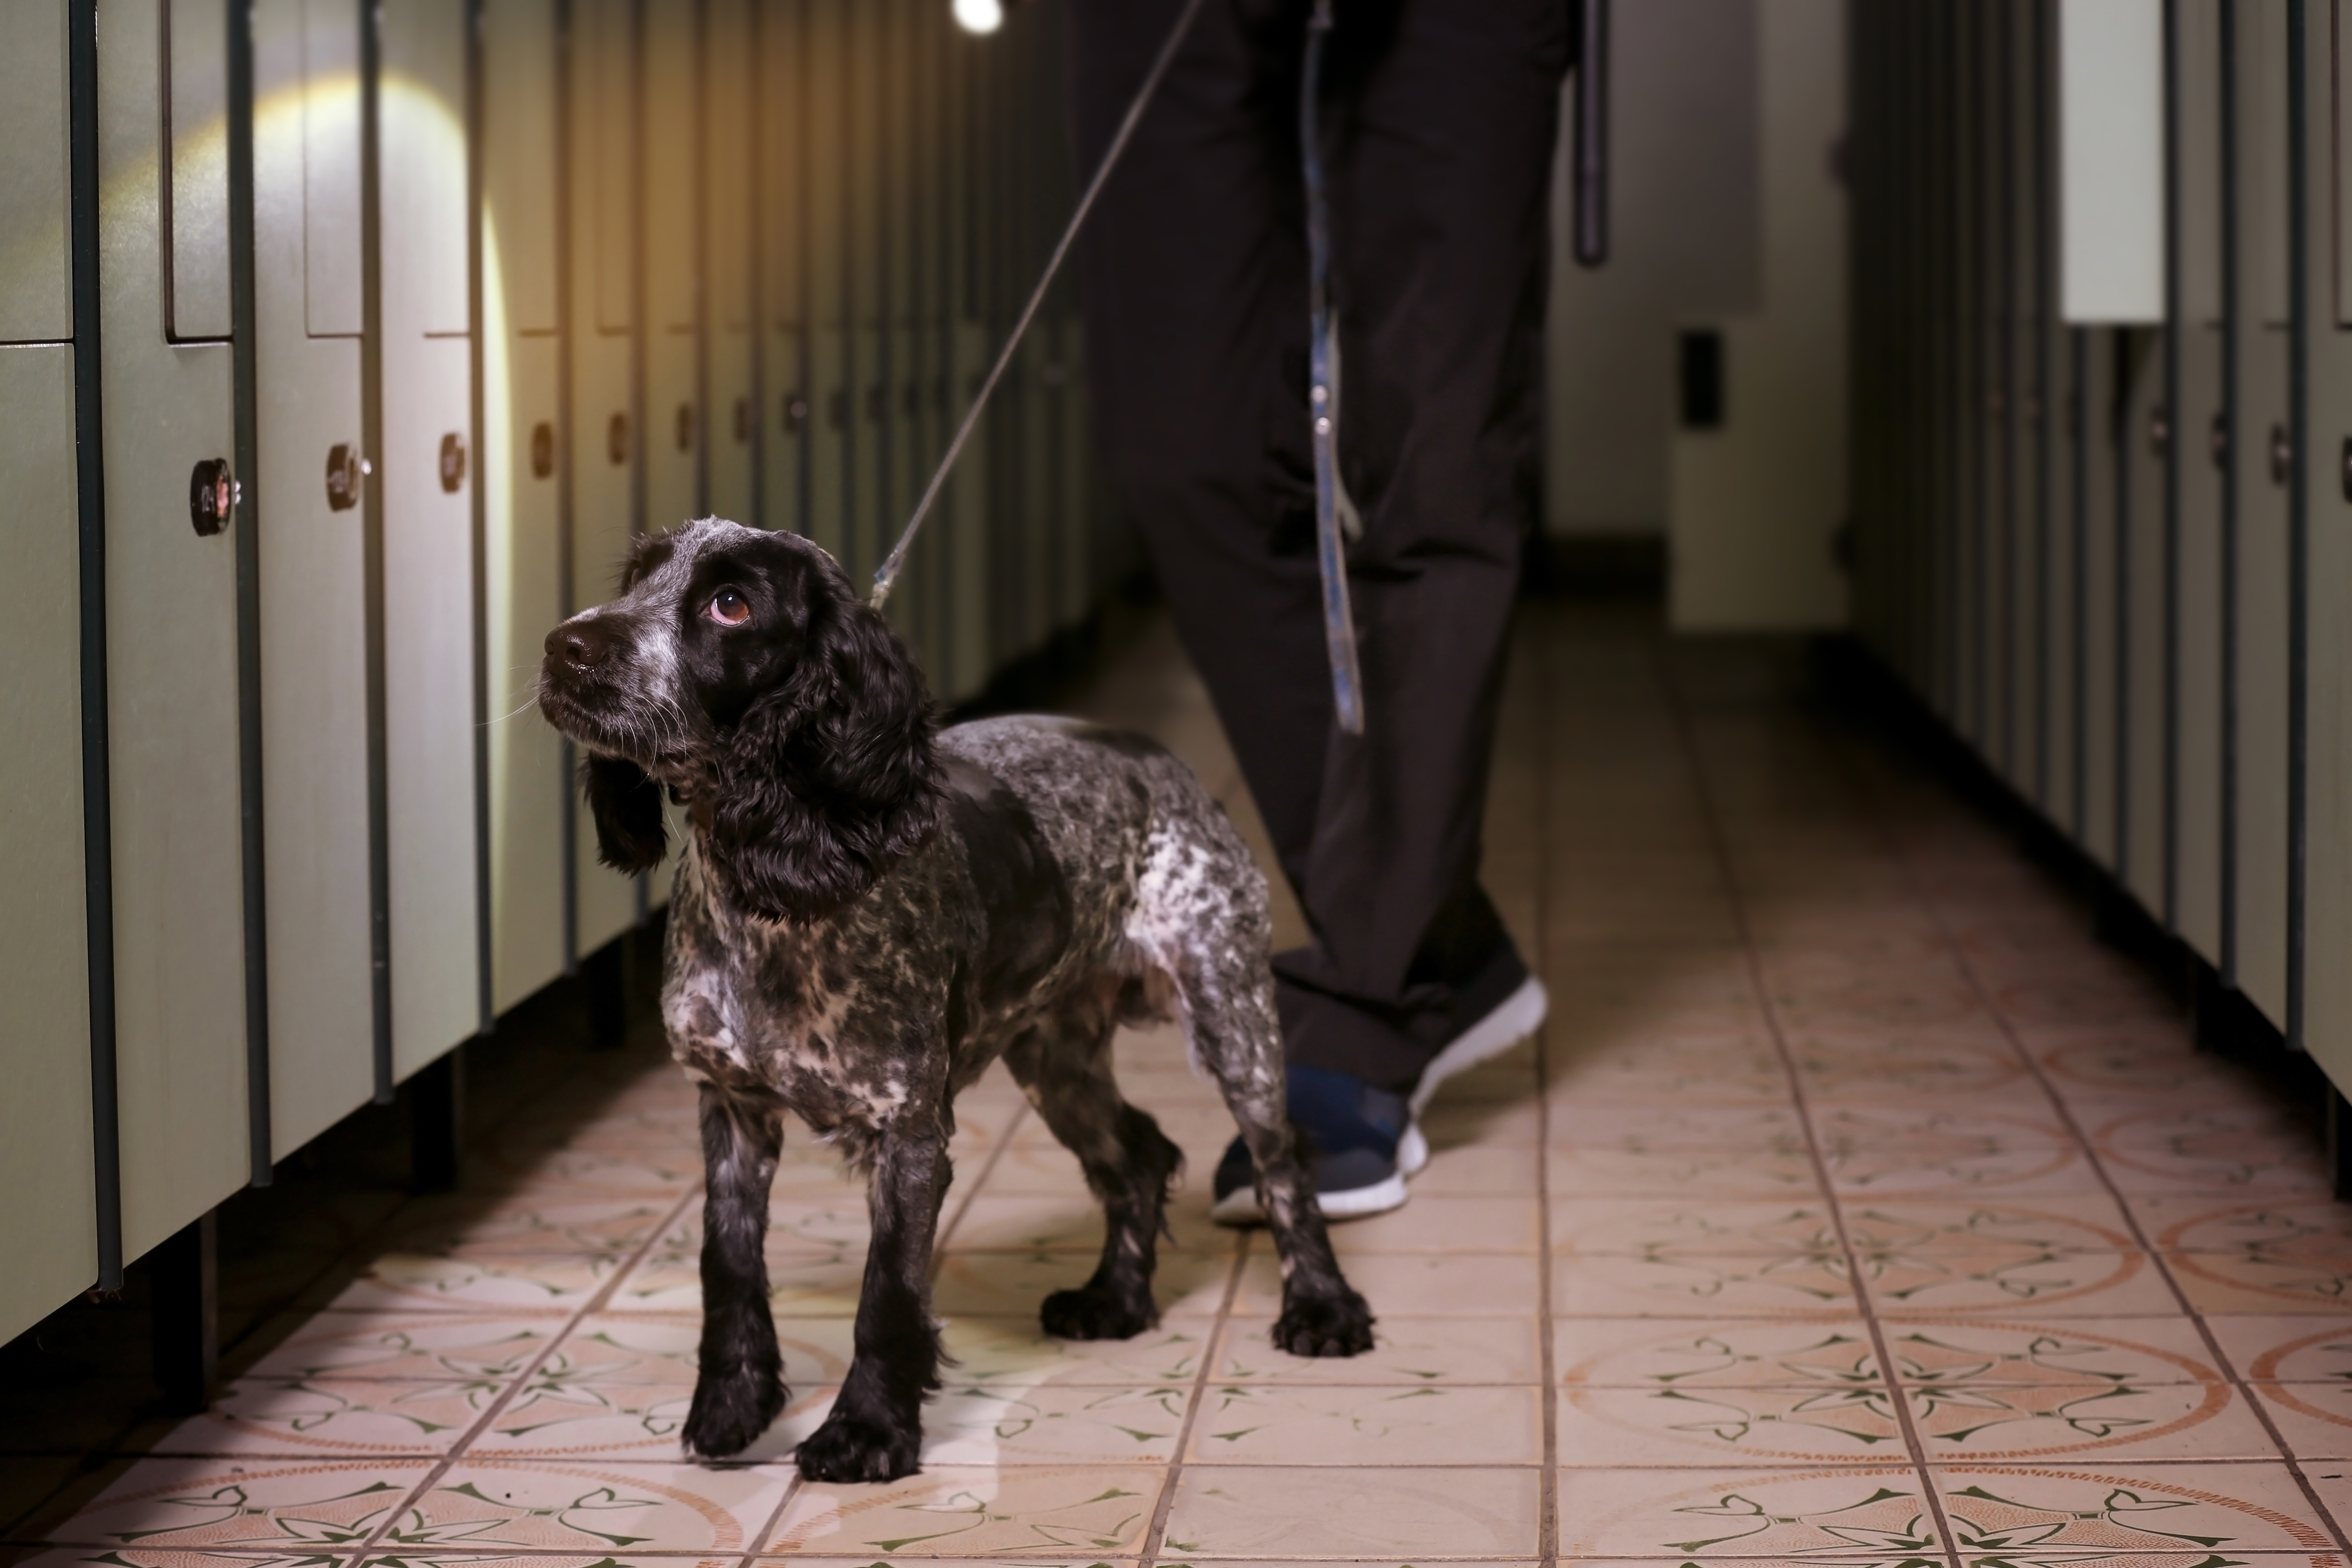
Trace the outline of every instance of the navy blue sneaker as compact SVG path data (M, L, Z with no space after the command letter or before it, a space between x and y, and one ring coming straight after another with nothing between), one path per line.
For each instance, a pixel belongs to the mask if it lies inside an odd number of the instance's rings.
M1287 1070L1289 1116L1311 1156L1319 1206L1326 1218L1346 1218L1385 1212L1403 1205L1408 1194L1398 1162L1399 1144L1410 1125L1406 1098L1374 1088L1349 1074L1328 1068L1294 1066ZM1242 1226L1262 1223L1264 1216L1255 1187L1255 1164L1244 1143L1238 1136L1227 1149L1214 1174L1212 1217L1220 1224Z

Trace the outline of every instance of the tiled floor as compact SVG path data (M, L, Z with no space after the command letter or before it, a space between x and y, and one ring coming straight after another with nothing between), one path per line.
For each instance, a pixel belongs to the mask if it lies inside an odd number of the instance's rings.
M1640 1560L1909 1565L2342 1566L2352 1512L2352 1208L2330 1203L2307 1120L2250 1073L2191 1051L2182 1019L2004 839L1936 788L1793 701L1783 658L1669 648L1635 616L1531 614L1514 665L1490 829L1489 883L1554 995L1543 1039L1447 1089L1428 1121L1438 1155L1403 1211L1339 1230L1342 1258L1381 1316L1381 1345L1360 1361L1302 1363L1265 1342L1278 1285L1265 1244L1205 1225L1205 1175L1231 1125L1167 1033L1121 1040L1121 1079L1192 1158L1160 1288L1165 1322L1130 1344L1059 1345L1038 1336L1038 1298L1087 1272L1097 1221L1074 1168L1000 1079L964 1102L937 1294L957 1363L930 1413L924 1474L887 1489L800 1485L787 1459L844 1367L865 1229L861 1202L809 1140L795 1143L776 1188L770 1258L795 1405L742 1467L698 1468L677 1456L696 1324L697 1172L690 1093L650 1053L551 1089L455 1195L404 1209L372 1266L283 1322L210 1415L152 1437L97 1496L18 1530L68 1561L581 1564L813 1557L846 1564L989 1558L1043 1563ZM1159 731L1247 812L1199 691L1155 635L1107 678L1089 707Z

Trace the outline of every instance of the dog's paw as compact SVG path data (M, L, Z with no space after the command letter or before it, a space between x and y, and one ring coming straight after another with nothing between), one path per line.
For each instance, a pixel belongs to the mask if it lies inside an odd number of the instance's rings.
M698 1381L681 1437L688 1452L708 1458L727 1458L742 1451L765 1432L787 1404L787 1393L778 1373L771 1371L721 1377L704 1374Z
M1342 1283L1334 1295L1289 1295L1270 1335L1276 1347L1294 1355L1305 1357L1350 1357L1372 1349L1374 1317L1361 1296Z
M900 1426L837 1409L797 1447L795 1458L801 1474L811 1481L846 1483L886 1482L916 1473L919 1469L920 1425Z
M1141 1303L1124 1299L1115 1292L1090 1286L1053 1292L1044 1300L1040 1314L1043 1329L1049 1336L1072 1341L1125 1340L1152 1327L1158 1318L1147 1296Z

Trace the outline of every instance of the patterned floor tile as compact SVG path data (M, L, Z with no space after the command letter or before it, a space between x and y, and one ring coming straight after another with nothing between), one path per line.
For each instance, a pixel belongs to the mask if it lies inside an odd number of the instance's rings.
M2256 1382L2341 1383L2352 1386L2352 1323L2294 1313L2278 1315L2220 1315L2204 1321L2239 1376Z
M1513 1147L1465 1147L1446 1150L1412 1178L1411 1189L1416 1199L1425 1196L1524 1195L1539 1188L1539 1150L1531 1145Z
M699 1313L667 1314L617 1312L590 1315L575 1327L540 1367L537 1376L599 1384L670 1384L694 1369L701 1323ZM781 1318L775 1325L787 1382L796 1386L835 1384L846 1370L852 1348L852 1322L845 1317Z
M585 1305L621 1275L625 1260L614 1255L472 1258L446 1258L390 1251L373 1258L360 1277L342 1289L327 1306L344 1311L436 1309L479 1313L487 1310L570 1311Z
M940 1373L949 1386L1003 1386L1129 1387L1166 1383L1188 1383L1196 1377L1216 1335L1214 1316L1166 1316L1159 1326L1126 1341L1073 1342L1045 1336L1034 1309L1020 1316L959 1315L946 1320L942 1341L950 1362Z
M2034 1561L2116 1561L2153 1554L2203 1552L2231 1557L2265 1552L2331 1552L2334 1543L2284 1464L2101 1466L2055 1464L2032 1467L1948 1467L1937 1470L1937 1482L1960 1552L1998 1554Z
M978 1192L961 1212L947 1244L958 1251L1064 1252L1093 1255L1100 1252L1104 1235L1104 1210L1081 1185L1061 1194ZM1165 1215L1171 1234L1167 1243L1180 1250L1214 1250L1231 1242L1231 1232L1215 1227L1208 1216L1210 1196L1206 1184L1177 1194Z
M461 1380L501 1381L520 1374L560 1333L567 1319L559 1312L486 1314L385 1310L321 1311L304 1321L278 1343L254 1361L246 1375L268 1379L300 1379L323 1376L441 1383Z
M1535 1319L1431 1318L1407 1317L1382 1310L1375 1330L1376 1345L1370 1352L1350 1358L1303 1358L1276 1350L1270 1342L1271 1317L1235 1316L1223 1326L1210 1376L1214 1385L1301 1384L1372 1384L1444 1385L1473 1384L1536 1384L1541 1381L1540 1350Z
M1350 1283L1373 1304L1376 1314L1414 1317L1533 1317L1538 1310L1538 1258L1528 1255L1465 1253L1444 1255L1378 1253L1351 1257L1345 1268ZM1272 1317L1281 1310L1281 1287L1277 1267L1269 1250L1254 1249L1244 1267L1233 1310L1238 1314Z
M608 1552L648 1548L700 1554L748 1551L791 1485L790 1472L774 1467L720 1468L683 1464L562 1463L467 1458L450 1467L421 1496L400 1509L377 1545L387 1555L529 1552Z
M1905 1436L1894 1399L1885 1386L1866 1384L1835 1387L1578 1387L1560 1390L1558 1420L1558 1462L1564 1467L1749 1465L1817 1465L1827 1462L1882 1464L1906 1457Z
M943 1316L1018 1317L1035 1314L1046 1294L1084 1284L1093 1269L1087 1256L1064 1253L949 1252L940 1261L933 1289L933 1310ZM1214 1311L1222 1302L1233 1265L1232 1253L1183 1252L1162 1248L1154 1281L1154 1297L1163 1316Z
M510 1380L375 1381L327 1375L299 1381L246 1378L231 1384L215 1396L211 1410L184 1421L155 1445L155 1451L173 1454L283 1458L311 1456L340 1458L430 1458L448 1453L488 1411Z
M1454 1196L1417 1192L1403 1208L1330 1226L1333 1242L1343 1262L1358 1255L1380 1253L1534 1252L1541 1248L1541 1206L1533 1195Z
M2178 1300L2147 1255L2137 1252L2040 1255L1997 1244L1970 1251L1954 1240L1932 1248L1859 1255L1868 1290L1881 1312L1907 1317L1935 1314L1978 1315L2015 1310L2043 1316L2145 1317L2178 1310Z
M542 1256L562 1257L626 1255L647 1242L670 1220L676 1203L658 1194L582 1203L566 1202L544 1192L486 1200L465 1194L448 1194L410 1205L385 1233L389 1249L430 1256L484 1258ZM682 1231L667 1244L681 1247L698 1245L697 1238Z
M1565 1319L1555 1324L1555 1363L1559 1382L1568 1386L1664 1390L1748 1387L1832 1390L1875 1384L1885 1382L1866 1327L1858 1317L1825 1316L1805 1320L1736 1319L1679 1322L1629 1319Z
M1829 1249L1777 1256L1566 1257L1554 1259L1552 1310L1560 1317L1657 1316L1710 1318L1753 1316L1815 1316L1853 1308L1853 1292L1843 1252Z
M1060 1554L1076 1551L1085 1560L1139 1552L1150 1524L1161 1484L1159 1471L1137 1466L973 1468L935 1467L888 1486L803 1485L794 1491L763 1551L813 1556L856 1554L861 1564L873 1563L875 1553L914 1559L993 1557L1041 1563L1064 1561Z
M1562 1557L1832 1561L1856 1568L1931 1568L1944 1559L1924 1485L1916 1469L1878 1465L1776 1469L1702 1468L1638 1470L1569 1468L1559 1478L1559 1543Z
M2252 1384L2252 1391L2269 1416L2288 1453L2298 1460L2333 1460L2339 1468L2352 1468L2352 1384ZM2338 1484L2352 1482L2352 1476L2340 1475L2330 1478ZM2352 1503L2352 1485L2340 1493L2347 1503Z
M862 1284L865 1260L862 1250L802 1253L785 1250L771 1252L767 1260L772 1310L779 1317L854 1317ZM701 1302L698 1258L690 1253L647 1257L617 1282L605 1304L614 1312L644 1311L699 1313Z
M2131 1111L2085 1127L2091 1144L2117 1186L2126 1193L2183 1193L2244 1194L2251 1199L2327 1196L2328 1185L2322 1152L2306 1118L2284 1114L2275 1107L2191 1106Z
M2162 1261L2194 1309L2206 1315L2301 1313L2339 1316L2352 1313L2352 1276L2315 1268L2303 1259L2253 1255L2167 1253Z
M1424 1466L1540 1464L1545 1453L1539 1388L1529 1386L1425 1384L1422 1386L1293 1385L1213 1383L1203 1390L1186 1457L1189 1463L1208 1465Z
M1535 1553L1538 1530L1539 1476L1534 1468L1254 1468L1216 1465L1185 1469L1168 1521L1166 1553L1181 1561L1206 1558L1339 1557L1383 1562L1433 1556L1495 1556Z
M1817 1201L1723 1201L1556 1197L1549 1205L1554 1250L1561 1255L1601 1257L1772 1256L1834 1249L1838 1245L1836 1226L1827 1205Z
M1801 1203L1816 1198L1819 1188L1811 1162L1802 1150L1565 1148L1555 1146L1549 1158L1548 1184L1553 1194L1576 1197L1680 1197L1756 1201L1781 1199Z
M44 1531L49 1542L100 1548L136 1547L143 1551L216 1552L303 1557L314 1552L331 1556L354 1549L392 1522L398 1505L428 1471L425 1461L272 1463L207 1458L141 1459L74 1517Z
M1848 1235L1859 1250L1902 1250L1953 1241L1972 1248L1988 1245L2019 1247L2039 1253L2131 1251L2138 1246L2129 1222L2113 1198L2101 1192L2020 1197L1961 1194L1955 1198L1923 1197L1853 1200L1843 1205L1843 1217Z
M1780 1153L1803 1152L1805 1130L1792 1105L1596 1107L1566 1100L1555 1105L1549 1119L1549 1137L1555 1145L1656 1150L1735 1148Z

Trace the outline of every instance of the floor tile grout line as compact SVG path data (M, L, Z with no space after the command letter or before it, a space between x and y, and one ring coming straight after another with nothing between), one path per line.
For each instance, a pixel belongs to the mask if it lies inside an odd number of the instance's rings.
M965 1191L944 1226L938 1228L933 1237L928 1278L935 1283L950 1243L972 1203L1011 1145L1020 1127L1030 1114L1031 1105L1024 1100L982 1161L979 1173Z
M399 1500L357 1550L358 1556L375 1551L406 1509L419 1502L458 1461L468 1457L470 1447L515 1400L525 1386L589 1317L604 1308L622 1283L655 1249L662 1237L685 1213L703 1189L699 1184L689 1188L605 1282L565 1321L562 1327L445 1453L431 1464L425 1475Z
M2141 1220L2105 1166L2096 1148L2036 1057L2020 1038L2009 1016L1995 1003L1966 952L1950 929L1939 901L1919 883L1908 856L1889 835L1879 834L1881 844L1897 867L1912 897L1928 915L1940 942L1980 1005L1991 1016L2005 1040L2078 1146L2085 1161L2205 1346L2215 1365L2245 1403L2340 1551L2352 1556L2352 1538L2325 1502L2266 1407L2223 1350L2204 1314L2195 1307L2160 1250L2151 1244ZM1847 778L1866 819L1875 825L1878 819L1868 788L1846 763Z
M1870 1340L1905 1446L1918 1474L1922 1491L1948 1568L1960 1568L1957 1538L1945 1510L1936 1477L1888 1345L1884 1326L1864 1282L1840 1198L1822 1156L1805 1087L1771 994L1693 724L1670 670L1654 657L1654 664L1699 804L1700 813L1728 900L1750 983L1787 1083L1820 1191L1836 1235L1859 1315Z
M1559 1560L1557 1331L1552 1314L1553 1234L1549 1187L1550 1105L1547 1061L1548 1031L1539 1026L1534 1038L1538 1110L1537 1189L1538 1216L1538 1363L1542 1380L1539 1412L1542 1426L1543 1471L1539 1485L1538 1552L1543 1568L1555 1568ZM1552 622L1545 616L1534 638L1536 722L1535 795L1532 812L1537 860L1534 935L1537 970L1549 968L1548 902L1550 891L1549 817L1551 745L1548 718L1552 703Z
M795 1467L789 1475L783 1493L763 1524L751 1539L747 1549L738 1560L739 1568L749 1568L761 1555L803 1483L803 1479Z
M1140 1568L1154 1568L1162 1548L1192 1435L1231 1319L1231 1310L1256 1239L1254 1232L1244 1231L1239 1236L1221 1300L1171 1451L1171 1461L1161 1469L1161 1489L1138 1557Z

